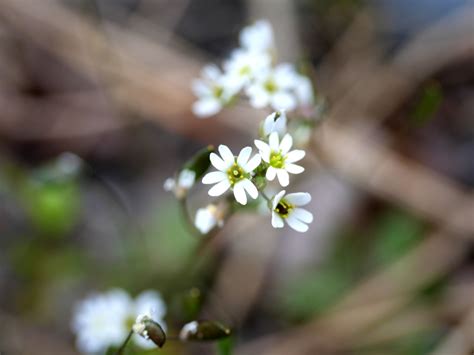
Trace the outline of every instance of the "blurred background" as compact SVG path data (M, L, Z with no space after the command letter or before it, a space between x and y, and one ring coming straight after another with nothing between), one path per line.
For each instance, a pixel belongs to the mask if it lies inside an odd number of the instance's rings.
M161 291L168 304L168 324L172 331L194 316L220 320L234 327L232 355L343 354L462 355L474 352L474 196L471 191L474 186L474 5L470 0L92 0L1 0L0 7L0 354L76 354L70 323L74 304L90 293L121 286L133 295L150 288ZM237 46L239 29L262 17L273 24L280 59L309 67L318 93L328 101L327 118L316 130L304 164L307 171L293 189L312 193L310 209L316 217L307 233L300 235L289 229L273 230L269 218L251 213L235 216L220 231L207 264L199 273L192 273L192 256L198 239L188 231L175 197L162 189L163 182L199 149L209 144L225 143L235 150L250 143L265 113L239 104L208 120L195 119L190 110L194 98L189 85L207 61L219 62ZM215 354L214 346L171 342L162 350L148 352L167 354ZM207 203L206 189L198 187L191 197L190 213ZM199 306L190 310L187 296L192 287L200 288Z

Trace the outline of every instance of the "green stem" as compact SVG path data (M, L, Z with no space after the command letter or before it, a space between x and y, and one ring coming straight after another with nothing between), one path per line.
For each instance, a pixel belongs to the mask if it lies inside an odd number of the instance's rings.
M118 350L117 349L116 355L123 355L125 350L126 346L131 338L134 332L131 330L126 338Z

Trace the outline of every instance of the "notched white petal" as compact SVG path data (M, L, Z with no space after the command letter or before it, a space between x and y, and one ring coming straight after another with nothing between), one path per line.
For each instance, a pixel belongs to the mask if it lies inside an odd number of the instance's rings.
M296 206L303 206L307 204L311 201L311 195L308 193L298 192L300 193L294 193L288 194L285 198L288 202L295 205Z
M246 205L247 203L247 198L243 183L241 180L240 182L236 183L233 188L234 192L234 196L237 202L238 202L243 205Z
M224 172L218 171L214 172L211 172L207 174L203 177L202 182L204 184L213 184L221 181L227 179L227 175Z
M287 218L286 219L287 224L292 228L297 231L302 233L307 231L309 229L307 225L299 220L292 214Z
M209 195L214 197L219 196L225 193L230 187L230 183L228 180L224 180L215 185L210 189L208 193Z

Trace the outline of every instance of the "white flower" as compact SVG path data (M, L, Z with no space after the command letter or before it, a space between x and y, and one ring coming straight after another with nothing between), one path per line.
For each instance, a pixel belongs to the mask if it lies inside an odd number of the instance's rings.
M298 103L294 90L298 80L298 75L292 65L287 63L277 65L273 70L270 70L260 72L255 81L250 85L246 91L246 93L249 97L251 105L256 108L261 108L269 106L276 110L280 109L287 110L292 110L296 108Z
M222 73L217 66L211 64L205 66L201 72L202 78L193 81L192 86L193 91L198 98L198 100L193 105L192 109L194 114L202 118L214 115L220 111L224 105L228 103L235 94L236 92L235 88L229 84L228 77Z
M227 85L231 86L236 91L238 91L247 85L251 83L256 76L263 71L269 70L271 63L271 59L268 54L261 52L255 52L238 49L231 54L230 59L224 63L224 67L228 80Z
M287 119L286 114L284 110L273 112L273 113L267 116L263 123L263 135L266 137L273 132L277 132L281 138L286 132Z
M258 196L258 190L252 182L251 177L252 172L258 167L261 161L261 157L257 154L250 159L252 151L252 147L244 147L236 158L226 145L220 145L218 148L221 157L214 153L210 153L210 160L212 164L218 171L207 173L202 180L203 184L216 184L208 192L210 196L219 196L223 194L230 188L232 189L236 200L244 206L247 202L246 192L255 200Z
M306 232L308 229L308 224L313 221L313 217L312 213L300 207L308 204L311 200L311 195L308 193L293 193L286 195L284 190L282 190L273 198L272 207L272 226L275 228L283 228L285 222L293 229L299 232Z
M239 39L241 47L251 51L264 52L268 52L273 50L274 46L273 30L271 25L268 21L264 20L259 20L252 25L244 28L240 33Z
M303 172L304 168L294 163L300 160L305 156L305 152L302 150L296 150L290 151L293 144L293 140L290 134L285 135L280 142L279 137L277 132L272 132L269 137L269 144L259 140L255 140L255 144L259 150L262 158L269 165L266 174L267 180L272 181L277 177L281 186L288 186L289 182L289 173L294 174L299 174Z
M83 353L91 354L94 353L105 353L108 347L113 346L118 346L123 342L129 331L126 323L132 303L132 300L127 293L121 290L112 290L106 293L92 295L81 302L76 306L75 313L72 322L72 329L76 333L77 337L76 343L79 350Z
M224 220L224 212L219 209L215 204L211 204L204 208L199 208L196 213L195 222L195 226L202 234L206 234L216 226L222 227Z
M167 191L171 191L179 198L183 198L186 194L189 189L194 185L196 175L194 171L187 169L183 169L179 174L177 179L173 178L169 178L165 180L164 185L164 189Z
M105 293L92 295L79 303L76 307L72 323L72 328L77 337L77 346L80 351L87 354L104 353L111 346L118 346L124 341L128 334L133 323L138 315L146 315L158 323L165 325L162 319L166 311L166 307L159 293L154 291L146 291L142 293L134 300L124 291L119 289L115 289ZM139 346L145 348L150 348L155 345L150 341L143 338L135 334L132 340Z

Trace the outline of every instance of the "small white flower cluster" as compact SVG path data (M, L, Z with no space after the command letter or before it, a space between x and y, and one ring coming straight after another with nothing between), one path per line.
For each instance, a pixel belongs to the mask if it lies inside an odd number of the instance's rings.
M159 292L149 290L143 292L133 300L128 293L120 289L113 289L104 293L91 295L77 304L75 310L72 322L72 329L76 335L78 349L83 353L88 354L104 353L110 347L119 347L133 327L135 333L132 339L136 346L145 349L151 349L157 346L151 341L136 333L140 325L137 320L146 318L158 323L165 329L163 318L166 312L166 306Z
M249 197L254 200L259 197L259 190L263 197L267 199L272 212L272 225L276 228L282 228L285 221L292 228L300 232L306 232L308 228L307 224L312 222L313 218L312 214L300 207L310 202L311 196L307 193L296 193L285 195L284 189L271 198L267 197L262 191L268 184L276 179L281 187L287 187L290 182L290 174L301 174L305 169L296 163L305 157L305 151L297 149L292 150L293 138L286 130L287 117L284 111L271 113L262 124L262 138L254 142L258 152L252 157L252 148L248 146L243 148L236 157L226 145L219 145L218 150L219 154L211 153L209 158L212 165L217 171L207 173L202 180L203 184L214 184L207 193L214 198L231 190L236 201L242 205L246 205ZM223 223L216 216L216 212L208 206L207 211L198 210L195 223L201 232L206 233L218 223Z
M274 64L276 51L274 43L273 30L269 22L264 20L259 20L254 24L243 29L239 37L240 47L234 50L229 57L223 64L223 70L213 64L206 65L201 72L201 78L193 81L192 88L198 99L194 104L192 108L195 115L202 118L208 117L216 114L225 106L229 104L241 93L245 94L252 106L256 108L270 107L275 110L280 109L293 110L299 107L304 108L313 105L314 101L313 87L310 80L305 76L299 74L294 65L287 63Z

